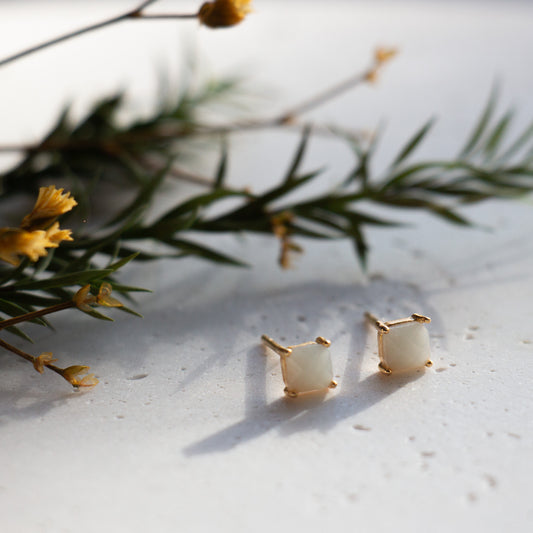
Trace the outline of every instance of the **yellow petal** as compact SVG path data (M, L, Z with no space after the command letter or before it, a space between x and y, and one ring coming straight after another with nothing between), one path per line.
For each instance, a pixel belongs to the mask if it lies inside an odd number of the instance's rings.
M78 203L70 196L70 192L63 193L64 188L58 189L53 185L50 186L40 188L38 197L31 213L24 218L21 224L21 228L29 231L46 228L59 216L71 210Z
M76 388L83 387L92 387L98 384L98 379L92 374L88 374L80 378L80 374L84 374L91 368L84 365L74 365L62 370L62 376Z
M0 259L17 266L19 262L19 256L25 255L32 261L37 261L40 257L47 256L47 248L59 246L51 241L47 237L46 232L41 230L27 231L16 228L2 228L0 231Z
M100 286L99 292L97 298L97 304L108 307L121 307L124 305L120 301L111 296L112 287L109 283L105 282Z
M395 48L391 48L379 47L375 52L375 59L376 63L381 64L386 62L392 59L398 54L398 50Z
M99 381L93 373L85 375L80 381L79 379L78 383L74 386L79 387L90 388L96 386L99 382Z
M41 354L35 358L33 363L35 370L42 374L44 373L44 367L57 361L57 359L53 359L53 354L50 352L46 352Z
M51 227L46 230L46 235L49 241L57 246L62 240L72 241L73 239L71 236L71 230L61 230L59 227L59 222L55 222Z
M85 312L90 312L91 310L90 305L96 303L96 297L89 293L91 287L89 283L77 291L73 298L74 302L79 309Z
M76 377L80 374L87 372L90 368L89 366L81 365L74 365L63 369L63 370L62 374L64 378L70 381L70 380Z

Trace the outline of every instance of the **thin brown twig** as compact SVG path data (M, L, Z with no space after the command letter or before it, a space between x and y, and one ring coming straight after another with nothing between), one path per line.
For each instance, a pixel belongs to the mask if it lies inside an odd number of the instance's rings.
M371 82L375 73L382 63L376 57L370 66L363 71L355 74L342 81L335 84L313 95L306 100L289 108L283 112L269 119L264 119L218 129L213 132L217 133L224 133L236 130L282 126L289 125L301 115L322 105L342 94L364 83Z
M228 133L243 131L247 129L259 128L282 127L286 129L293 129L299 131L303 128L313 125L313 135L326 136L334 136L334 132L326 125L319 126L310 122L296 122L276 125L258 122L254 124L242 123L223 128L199 127L193 130L189 126L186 130L177 130L173 133L168 131L164 133L152 133L143 139L139 136L132 137L124 136L114 141L105 140L101 141L80 140L52 141L47 141L41 144L24 144L0 145L0 153L14 153L18 152L35 153L43 153L63 150L68 151L102 150L107 153L116 153L120 146L126 146L142 144L143 142L170 141L183 137L198 136L213 136ZM358 135L363 138L368 137L368 133L361 131L352 131L353 135Z
M295 106L279 116L273 119L274 123L283 124L290 123L292 120L306 112L311 110L333 99L343 93L359 85L368 81L369 73L375 69L375 65L361 73L358 73L337 84L330 87L323 91L318 93L301 103Z
M0 146L0 153L26 152L35 151L38 145L26 144L16 144L12 145L4 145Z
M141 12L146 8L158 0L146 0L137 7L122 14L100 22L90 25L43 42L0 60L0 68L17 60L39 51L82 35L130 19L136 20L169 18L176 19L186 19L197 18L197 13L193 14L146 15Z
M289 108L274 117L244 122L239 122L222 127L199 126L193 128L189 126L184 130L168 130L161 132L156 132L149 135L129 133L121 136L110 145L109 141L102 142L86 140L64 141L49 141L40 145L36 144L4 145L0 146L0 153L25 152L44 152L60 150L81 150L93 148L112 149L118 144L137 144L150 141L170 141L182 136L203 135L219 135L242 131L280 127L289 127L294 126L294 121L302 114L322 105L328 101L349 90L369 81L370 74L374 72L378 64L374 61L372 65L363 71L352 76L311 97L305 101Z
M68 301L64 302L45 308L14 317L10 319L0 321L0 330L7 328L20 323L28 321L53 313L66 309L71 308L77 306L73 300Z
M180 167L173 166L168 170L168 174L181 180L191 183L204 186L211 187L213 186L213 182L211 179L196 173L193 173ZM149 170L159 172L166 166L164 164L160 164L154 160L145 157L137 158L137 162Z
M161 14L146 14L140 13L135 17L131 18L144 19L160 20L171 19L189 19L198 18L198 13L190 14L179 14L175 13Z
M35 357L23 351L0 339L0 346L13 353L33 363L35 361Z
M186 131L180 130L151 133L148 138L142 134L127 134L111 143L106 142L82 141L49 142L38 145L8 145L0 146L0 152L13 152L17 151L36 152L42 152L60 150L82 150L92 148L101 149L105 151L116 151L121 145L136 144L151 141L171 141L185 135L222 135L236 132L281 127L291 127L299 116L366 82L372 81L372 77L381 63L375 57L373 63L366 69L314 95L308 99L288 109L272 118L243 122L221 127L197 127L193 130L189 126ZM170 175L184 181L209 187L213 185L212 179L173 166L169 171ZM153 170L161 170L161 166L154 161L141 156L137 161L142 165Z
M37 358L12 345L1 339L0 340L0 346L9 351L34 364L37 360ZM44 368L47 368L64 377L64 369L50 363L44 364Z

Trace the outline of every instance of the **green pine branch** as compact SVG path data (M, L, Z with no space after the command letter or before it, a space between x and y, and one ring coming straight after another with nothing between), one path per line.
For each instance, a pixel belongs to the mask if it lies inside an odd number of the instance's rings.
M354 165L331 192L307 198L301 193L305 186L322 178L322 170L306 171L302 165L312 137L323 131L303 125L285 175L273 178L270 187L263 194L232 188L228 179L230 153L228 140L233 132L266 126L289 127L285 121L271 120L221 126L205 124L199 119L205 106L221 105L239 89L237 80L221 80L195 90L183 90L176 102L164 104L149 118L124 126L116 119L124 103L124 95L117 95L98 102L87 116L75 123L66 109L39 144L20 147L25 154L19 165L0 176L0 208L16 194L35 195L39 186L60 180L63 187L73 190L78 201L78 218L87 217L110 186L127 194L115 193L99 222L86 229L70 215L69 222L79 228L72 237L35 264L24 259L17 267L0 264L0 315L6 320L29 314L31 322L49 328L51 323L38 312L70 303L79 289L88 283L94 295L107 283L114 291L131 302L133 294L144 289L122 285L117 272L130 261L151 261L166 257L178 259L194 257L222 265L245 266L243 261L203 242L202 235L257 233L270 235L280 241L280 263L286 267L292 253L302 250L298 242L307 239L350 239L361 265L365 266L370 247L365 236L369 226L398 226L397 209L423 211L459 226L471 226L461 206L491 199L516 198L533 190L533 125L513 137L509 133L513 118L512 113L496 113L497 95L494 91L473 130L456 157L434 161L415 161L416 151L431 132L434 121L428 121L405 142L384 172L375 175L373 162L380 137L365 141L357 136L334 128L329 131L339 142L348 144L353 151ZM212 178L197 176L178 167L184 145L201 136L220 141L220 158ZM179 186L176 177L194 181L205 190L176 204L162 213L157 207L159 193L165 188ZM4 328L10 333L31 341L18 324ZM96 318L109 320L108 316L93 308L84 311ZM220 210L230 198L232 207ZM118 307L125 312L137 313L126 307Z

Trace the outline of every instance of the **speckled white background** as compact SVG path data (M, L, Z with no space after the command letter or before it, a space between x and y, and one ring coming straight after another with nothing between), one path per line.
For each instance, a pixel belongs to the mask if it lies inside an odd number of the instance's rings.
M492 203L463 211L481 225L479 229L459 230L422 215L402 215L411 227L370 231L372 246L368 275L361 274L349 244L304 242L306 253L290 272L280 272L275 263L278 245L268 238L223 239L227 252L239 254L254 266L250 270L219 268L194 260L130 268L126 279L155 291L140 299L144 320L119 315L115 324L99 323L75 312L56 317L57 334L34 329L35 352L51 350L64 361L89 363L102 381L91 393L72 393L60 380L31 372L26 364L0 353L0 529L8 533L122 531L135 532L290 531L527 532L533 519L532 490L533 257L531 200L513 203ZM432 114L441 118L421 156L451 157L484 104L494 78L502 79L502 104L518 108L517 127L533 118L533 77L527 63L533 44L533 7L527 2L255 2L256 13L243 25L225 33L199 30L170 23L134 23L86 37L0 71L2 85L0 143L37 138L67 98L77 98L73 109L80 114L94 97L124 86L131 90L131 111L147 109L161 65L175 65L187 40L195 42L215 73L244 64L258 84L265 82L278 95L260 105L265 113L283 107L364 65L375 44L395 44L403 51L374 88L362 88L314 112L313 119L372 129L383 118L388 123L377 165L383 167L402 141ZM418 311L434 318L430 327L434 367L417 375L386 378L378 374L375 335L364 327L361 314L368 308L390 320ZM290 344L323 335L331 338L338 389L324 396L285 400L277 357L265 355L257 342L263 332ZM1 6L0 50L11 50L134 4L125 2L59 4L53 10L38 3L8 2ZM229 183L260 189L280 176L297 141L293 136L265 133L233 140ZM324 140L313 142L305 165L310 168L328 164L320 186L328 188L351 163L349 151ZM195 2L161 2L162 10Z

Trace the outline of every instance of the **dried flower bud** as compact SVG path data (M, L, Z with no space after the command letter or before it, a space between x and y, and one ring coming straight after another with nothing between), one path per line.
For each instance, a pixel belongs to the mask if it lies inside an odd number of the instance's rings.
M394 48L389 48L381 47L376 49L374 56L374 64L365 75L366 82L373 83L377 82L378 75L382 66L396 56L398 52L398 50Z
M252 0L213 0L215 1L203 3L198 13L198 18L201 24L214 28L228 27L240 23L251 10L250 4Z
M371 68L366 74L365 78L367 82L371 83L375 83L377 81L378 73L378 68L376 67Z
M50 352L45 352L36 357L33 362L34 367L39 373L44 374L44 367L57 361L57 359L53 359L53 354Z
M290 224L294 221L294 216L291 212L285 211L275 216L271 217L272 230L276 237L280 239L281 243L279 261L280 266L284 269L289 269L292 265L292 258L294 253L303 253L303 248L291 240L291 233Z
M377 64L382 64L388 62L398 54L398 50L396 48L392 48L378 47L375 52L375 60Z
M293 265L293 256L295 253L302 254L304 250L301 246L294 242L287 236L281 239L281 248L280 252L279 261L280 266L284 269L290 269Z
M77 291L73 298L73 300L76 306L79 309L85 312L91 311L91 305L96 303L96 297L90 293L91 284L87 284Z
M105 282L100 286L99 292L96 298L97 304L108 307L121 307L124 305L120 301L116 299L111 296L112 287L109 283Z
M285 211L271 217L271 223L273 232L277 238L281 238L285 237L289 232L288 226L294 219L294 215L287 211Z
M85 312L91 312L91 306L96 304L107 307L121 307L124 305L119 301L111 296L112 287L109 283L105 282L101 284L97 297L93 295L89 292L91 287L89 283L83 287L74 295L73 300L76 306L81 310Z
M82 365L74 365L62 370L62 376L70 383L76 388L83 387L90 388L88 387L93 387L98 384L98 380L94 374L88 374L80 378L80 375L87 373L90 367Z

